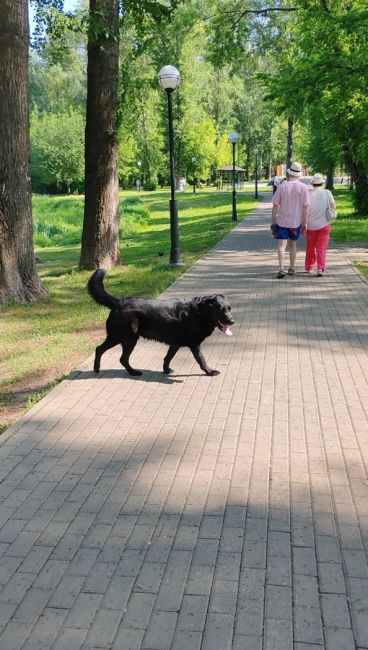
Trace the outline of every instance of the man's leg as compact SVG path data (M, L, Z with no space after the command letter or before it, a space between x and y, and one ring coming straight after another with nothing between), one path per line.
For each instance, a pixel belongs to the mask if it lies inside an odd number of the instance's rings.
M279 271L283 271L284 269L285 252L288 239L281 239L279 240L278 241L278 255L279 267Z
M297 251L297 242L289 239L289 246L290 264L290 268L293 269L295 268L296 255Z

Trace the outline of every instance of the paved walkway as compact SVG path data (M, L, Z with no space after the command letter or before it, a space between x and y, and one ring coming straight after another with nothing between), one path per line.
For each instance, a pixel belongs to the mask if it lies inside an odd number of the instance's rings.
M107 649L120 650L299 650L368 648L368 372L367 343L368 287L352 266L344 250L330 247L328 274L321 279L303 274L303 254L298 259L299 274L283 281L275 281L276 251L269 229L270 204L263 204L166 292L167 296L194 296L218 291L228 294L236 320L232 339L217 332L203 346L207 361L222 374L212 378L200 374L190 352L180 351L173 363L175 374L166 378L161 372L164 347L151 342L140 342L134 354L134 366L149 369L141 378L130 378L119 365L117 348L104 356L101 376L91 374L91 359L40 402L3 436L1 448L0 527L0 650L51 650Z

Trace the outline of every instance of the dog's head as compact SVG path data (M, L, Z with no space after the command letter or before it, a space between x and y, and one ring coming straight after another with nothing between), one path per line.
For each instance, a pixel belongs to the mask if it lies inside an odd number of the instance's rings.
M231 312L231 307L225 296L221 294L214 294L203 298L202 307L205 311L210 322L213 327L218 327L225 335L233 335L229 327L231 325L235 322Z

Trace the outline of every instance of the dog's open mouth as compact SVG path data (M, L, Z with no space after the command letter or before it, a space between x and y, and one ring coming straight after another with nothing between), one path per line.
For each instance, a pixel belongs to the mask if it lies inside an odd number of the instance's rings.
M218 323L218 327L224 334L228 336L232 336L233 334L233 333L230 329L229 325L228 324L224 324L219 321Z

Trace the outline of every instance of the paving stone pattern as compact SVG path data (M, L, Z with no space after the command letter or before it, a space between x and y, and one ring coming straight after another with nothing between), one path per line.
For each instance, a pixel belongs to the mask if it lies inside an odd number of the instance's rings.
M141 378L130 378L120 366L117 347L104 356L99 377L91 372L92 358L25 415L2 437L0 473L0 650L262 650L347 650L368 648L368 425L368 370L367 347L368 286L351 265L351 256L342 248L330 246L326 278L305 275L302 251L297 259L297 276L276 281L276 245L269 232L270 203L263 203L163 295L189 297L217 292L225 293L231 301L236 321L231 339L216 331L203 347L209 365L222 371L219 377L203 376L188 350L180 351L172 363L176 373L166 378L161 371L165 348L157 343L140 341L133 355L133 366L147 369Z

